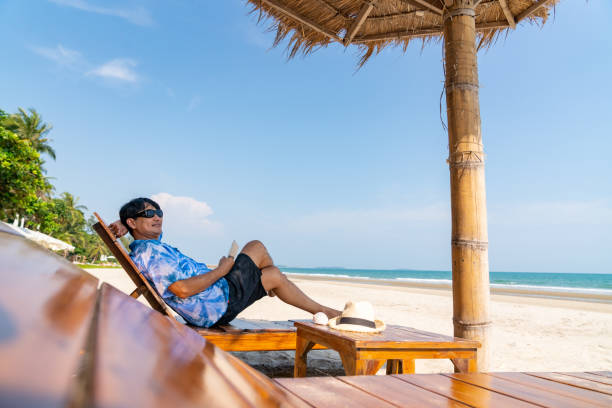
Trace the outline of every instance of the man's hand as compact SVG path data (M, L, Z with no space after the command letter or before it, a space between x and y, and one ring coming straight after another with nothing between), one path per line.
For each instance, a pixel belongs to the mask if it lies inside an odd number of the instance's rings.
M224 272L223 275L226 275L230 271L234 264L234 258L232 257L227 257L223 256L219 261L218 265L216 269L220 269Z
M128 229L122 224L120 220L118 220L108 225L109 228L114 235L118 238L122 237L128 233Z

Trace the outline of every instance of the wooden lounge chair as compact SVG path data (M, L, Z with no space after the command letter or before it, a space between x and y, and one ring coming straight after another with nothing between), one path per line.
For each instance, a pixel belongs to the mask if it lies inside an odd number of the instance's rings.
M296 330L291 321L272 321L235 319L230 324L213 328L204 328L188 325L204 337L222 349L228 351L254 351L277 350L295 350L296 344ZM167 316L174 317L169 308L130 258L125 248L110 230L99 214L93 212L98 221L93 227L116 258L136 286L135 290L129 296L136 298L142 295L153 309ZM324 348L322 345L316 348Z

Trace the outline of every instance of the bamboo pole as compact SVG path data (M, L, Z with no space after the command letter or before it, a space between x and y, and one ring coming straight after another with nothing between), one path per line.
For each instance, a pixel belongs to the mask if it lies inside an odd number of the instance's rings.
M451 195L452 235L453 324L455 336L480 341L482 345L477 362L478 371L487 371L490 357L489 338L491 323L489 317L489 279L487 222L485 188L484 163L479 106L474 0L446 0L444 19L445 79L449 142L449 160Z

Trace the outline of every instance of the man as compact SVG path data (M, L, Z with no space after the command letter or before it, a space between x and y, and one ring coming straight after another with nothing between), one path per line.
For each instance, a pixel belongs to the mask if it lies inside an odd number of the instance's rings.
M243 310L267 294L276 295L284 302L313 314L323 312L330 318L340 315L340 311L321 305L307 296L274 265L271 257L264 245L258 241L251 241L246 244L235 260L231 257L222 257L215 269L211 270L203 263L199 263L183 254L177 249L161 241L163 218L163 212L156 202L147 198L135 198L120 208L120 219L109 226L113 233L118 236L130 232L134 239L130 246L132 260L169 306L192 324L205 327L229 323Z

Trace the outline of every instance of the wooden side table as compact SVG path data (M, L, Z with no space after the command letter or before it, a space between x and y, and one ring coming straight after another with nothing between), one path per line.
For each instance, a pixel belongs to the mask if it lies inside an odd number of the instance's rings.
M340 355L346 375L374 375L387 361L387 374L406 373L414 373L415 369L414 359L439 359L466 360L467 364L454 365L463 372L475 372L477 351L480 346L479 342L422 331L412 328L393 325L388 326L382 333L372 334L334 330L327 326L317 325L311 322L293 322L297 329L294 377L302 377L306 376L307 354L317 344L337 351Z

